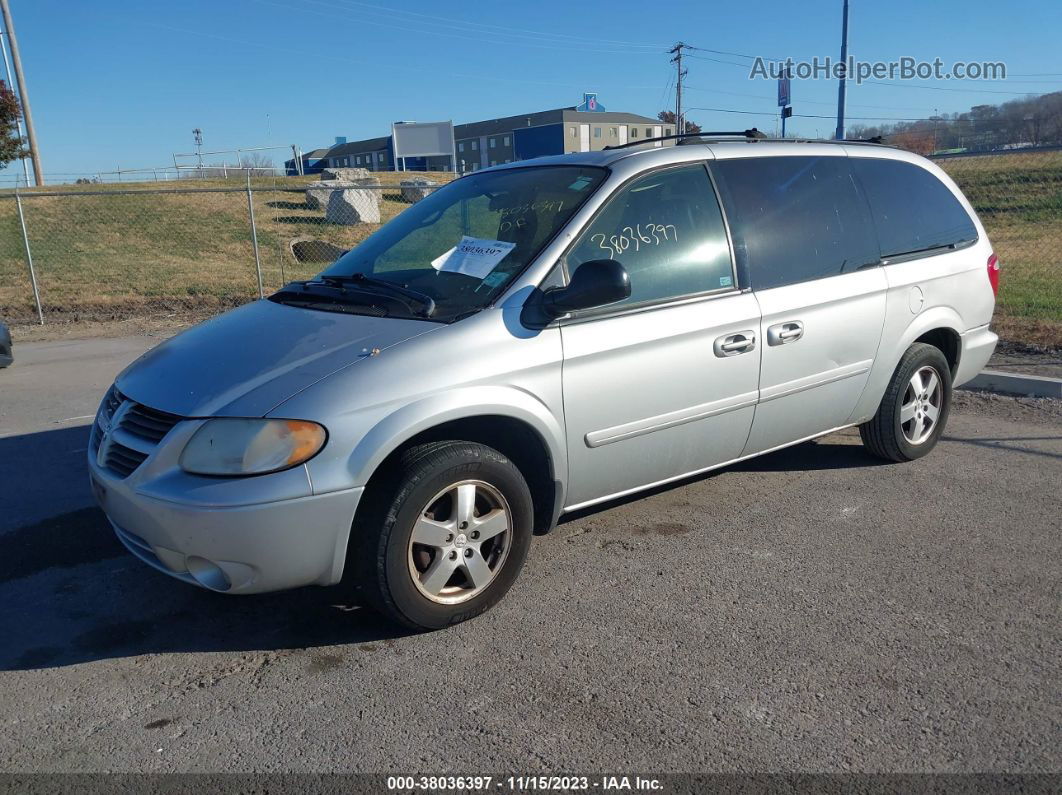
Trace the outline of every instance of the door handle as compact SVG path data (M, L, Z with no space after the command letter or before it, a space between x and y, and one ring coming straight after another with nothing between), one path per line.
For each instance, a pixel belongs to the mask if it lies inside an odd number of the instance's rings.
M715 340L713 348L716 356L721 357L729 357L748 352L755 349L755 332L749 330L719 337Z
M768 343L771 346L782 345L797 341L803 336L804 330L804 324L800 321L790 321L770 326L767 331Z

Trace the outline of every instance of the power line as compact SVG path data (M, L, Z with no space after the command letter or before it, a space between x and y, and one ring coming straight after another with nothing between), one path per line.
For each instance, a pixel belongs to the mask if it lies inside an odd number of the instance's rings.
M964 93L980 93L997 94L1015 96L1023 96L1034 92L1012 92L984 89L948 88L949 87L916 85L905 83L899 83L869 80L864 80L859 84L864 85L868 84L902 88Z
M569 40L566 34L548 34L533 32L511 32L498 25L499 30L468 30L484 24L391 9L367 11L382 17L390 22L358 17L359 23L411 33L434 35L466 41L470 39L469 33L488 34L497 37L507 37L516 41L477 38L478 44L515 45L554 50L576 50L604 54L631 54L631 47L645 48L640 52L636 51L632 54L655 55L661 48L657 45L618 42L610 40L601 40L605 47L588 47L584 40ZM304 3L351 13L363 13L348 5L340 5L322 0L300 0ZM300 11L335 20L337 14L304 7ZM265 0L254 1L291 11L291 6ZM397 12L428 18L423 21L396 16ZM374 10L381 7L360 3Z
M747 69L751 65L736 62L713 58L704 56L688 55L688 57L711 62L736 66Z
M745 92L736 92L719 89L710 89L692 85L684 84L684 89L698 91L765 100L772 102L776 100L774 96L754 94ZM885 106L869 104L861 104L849 103L848 107L858 107L875 109L898 110L914 110L928 112L932 109L926 108L917 108L909 106ZM801 99L801 104L813 104L834 107L836 102L830 102Z
M586 43L586 36L551 32L537 31L506 25L499 25L488 23L473 22L453 18L398 9L362 2L358 0L342 0L347 4L394 14L403 14L432 20L436 20L460 24L464 28L473 27L494 29L504 31L516 31L512 35L539 36L552 39L566 39L581 45ZM629 46L644 47L659 50L666 45L620 40L595 38L596 42Z

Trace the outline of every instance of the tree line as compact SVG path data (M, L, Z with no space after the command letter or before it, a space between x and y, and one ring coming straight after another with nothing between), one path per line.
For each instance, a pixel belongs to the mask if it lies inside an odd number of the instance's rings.
M1039 146L1062 145L1062 91L1014 100L995 105L977 105L966 112L941 115L922 120L882 125L853 125L848 128L848 138L868 139L881 136L886 143L923 154L950 151L988 151Z

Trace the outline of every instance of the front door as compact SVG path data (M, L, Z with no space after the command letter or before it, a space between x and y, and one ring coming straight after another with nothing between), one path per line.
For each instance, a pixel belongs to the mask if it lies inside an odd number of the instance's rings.
M569 273L588 260L608 258L620 261L630 274L632 293L627 301L578 315L562 322L564 407L569 460L569 489L565 506L570 509L692 473L737 457L746 443L757 398L760 352L758 304L752 294L737 292L729 246L718 203L704 165L692 163L639 176L618 191L586 229L565 260Z

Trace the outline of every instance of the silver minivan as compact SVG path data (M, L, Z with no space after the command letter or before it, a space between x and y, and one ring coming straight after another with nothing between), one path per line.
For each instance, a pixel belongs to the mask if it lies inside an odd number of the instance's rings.
M970 379L987 363L998 338L989 330L1000 266L969 202L938 167L914 154L870 144L783 141L721 137L687 138L519 162L463 176L404 211L319 275L199 325L154 348L126 369L105 396L93 426L88 461L94 491L122 543L140 559L170 576L219 592L238 594L346 582L360 590L364 603L413 628L439 628L483 613L506 593L522 568L533 535L547 533L562 515L856 425L870 454L902 463L932 450L947 422L952 387Z

